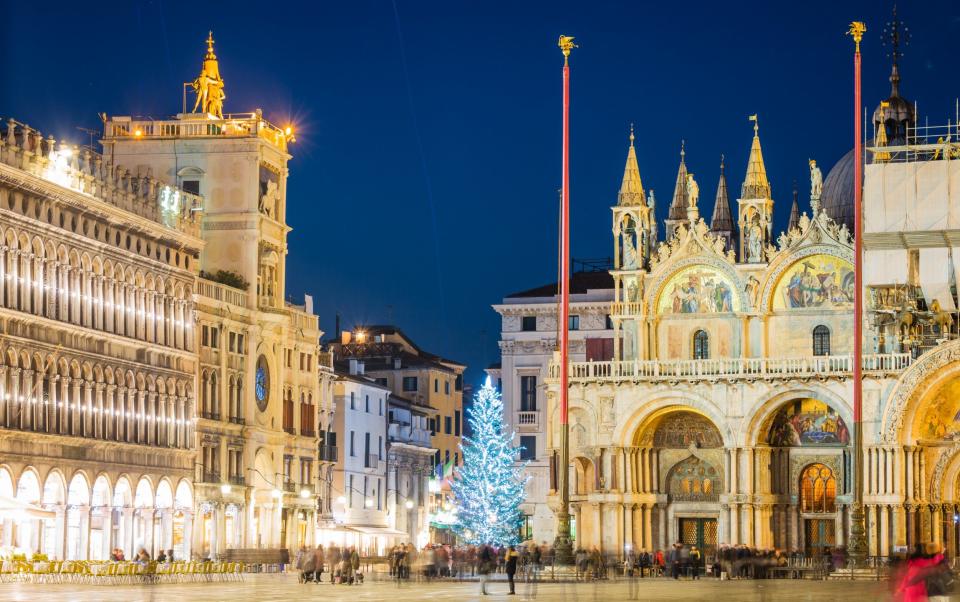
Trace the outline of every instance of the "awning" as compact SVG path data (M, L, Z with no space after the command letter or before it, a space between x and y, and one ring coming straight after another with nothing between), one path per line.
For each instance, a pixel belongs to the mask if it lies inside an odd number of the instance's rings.
M388 527L368 526L347 525L346 528L367 535L399 536L409 537L409 534L403 531L392 529Z
M45 510L39 507L17 499L0 495L0 518L17 520L28 519L52 519L56 518L56 512Z

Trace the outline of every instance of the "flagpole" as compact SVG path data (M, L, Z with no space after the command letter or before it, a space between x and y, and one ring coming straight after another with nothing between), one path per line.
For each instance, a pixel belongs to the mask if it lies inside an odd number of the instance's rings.
M568 410L569 330L569 280L570 276L569 261L569 122L570 82L569 53L574 48L573 37L560 35L558 44L564 57L563 76L563 97L562 126L563 131L562 154L562 185L560 253L560 271L561 297L559 321L560 345L560 444L561 456L558 471L558 480L560 501L557 519L557 530L554 546L555 563L566 565L572 562L571 523L569 509L569 435Z
M849 32L855 43L854 68L854 134L855 138L854 151L854 256L855 278L854 309L853 398L855 451L854 466L854 496L851 514L849 553L854 568L862 564L867 554L867 544L865 536L865 519L863 503L863 488L864 484L863 463L862 386L863 301L862 220L862 179L863 175L861 99L861 62L860 43L866 28L864 23L856 21L850 24Z

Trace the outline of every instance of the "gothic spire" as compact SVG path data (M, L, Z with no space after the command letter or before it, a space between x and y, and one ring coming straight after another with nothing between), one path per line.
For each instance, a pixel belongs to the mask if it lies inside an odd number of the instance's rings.
M741 199L771 199L771 188L767 176L758 133L758 119L756 114L750 116L750 120L754 122L754 134L745 179L742 186Z
M794 181L793 192L793 199L787 231L789 232L799 227L799 215L798 192L796 181Z
M667 221L668 226L672 226L686 221L688 201L687 194L687 168L685 164L685 146L684 141L681 141L680 163L674 192L668 214ZM671 232L668 227L668 234Z
M633 124L631 124L629 137L630 143L621 186L618 196L618 202L620 206L632 205L630 206L644 205L645 198L634 145L634 139Z
M716 235L723 236L726 241L725 248L729 250L734 248L735 227L730 206L724 170L724 158L721 154L719 183L718 183L714 206L711 218L711 232Z

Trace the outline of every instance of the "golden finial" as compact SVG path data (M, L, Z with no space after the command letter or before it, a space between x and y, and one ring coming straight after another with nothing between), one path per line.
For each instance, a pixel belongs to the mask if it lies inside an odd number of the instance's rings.
M758 137L758 114L753 114L748 117L749 120L754 122L754 129L755 137Z
M558 45L562 52L566 62L569 56L572 49L578 47L578 46L573 43L574 37L570 36L560 35L559 38Z
M212 36L212 29L208 33L208 37L206 41L208 47L207 50L207 58L215 58L213 46L214 44L214 40Z
M634 125L631 121L630 126L630 133L629 138L631 145L632 147L635 139L634 132Z
M867 29L864 22L859 21L855 21L850 24L850 28L846 34L851 35L856 45L856 52L859 53L860 49L859 46L863 36Z

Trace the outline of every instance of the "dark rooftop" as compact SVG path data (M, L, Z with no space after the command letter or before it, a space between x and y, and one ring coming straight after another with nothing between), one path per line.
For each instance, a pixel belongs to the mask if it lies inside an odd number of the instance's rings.
M570 281L570 294L584 294L591 290L608 290L614 288L613 277L606 271L583 271L572 274ZM554 282L549 284L507 295L506 298L550 297L558 294L558 283Z

